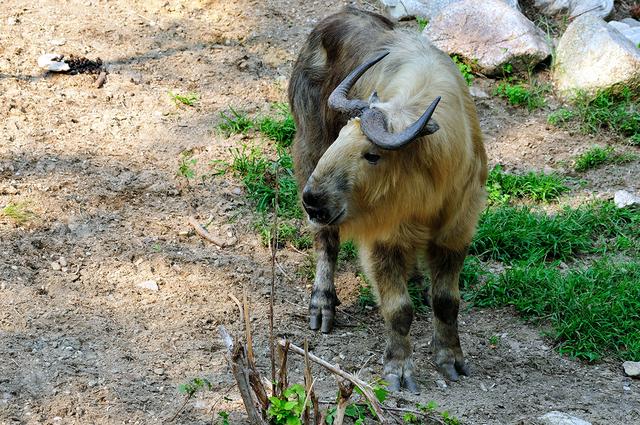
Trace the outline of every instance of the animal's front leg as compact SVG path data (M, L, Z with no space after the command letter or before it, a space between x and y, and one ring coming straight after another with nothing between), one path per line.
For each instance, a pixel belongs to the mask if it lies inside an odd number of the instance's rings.
M365 251L363 264L374 284L379 301L381 313L385 321L387 336L386 346L384 354L384 369L385 379L389 384L390 391L399 391L402 386L411 392L418 393L418 386L413 376L412 349L409 333L413 318L413 308L406 284L409 269L412 265L406 252L398 247L379 244L370 249Z
M310 329L315 330L319 329L324 333L329 333L333 328L335 313L335 309L340 303L337 297L334 282L334 275L339 249L339 232L337 227L323 227L315 234L315 246L317 257L316 272L315 279L312 291L309 310L310 314Z
M431 304L433 312L434 333L433 340L433 346L434 360L440 372L447 378L454 381L458 380L460 374L468 376L469 370L465 362L459 339L457 320L460 301L459 286L459 276L466 254L466 249L459 251L453 250L431 243L427 251L427 256L431 272Z

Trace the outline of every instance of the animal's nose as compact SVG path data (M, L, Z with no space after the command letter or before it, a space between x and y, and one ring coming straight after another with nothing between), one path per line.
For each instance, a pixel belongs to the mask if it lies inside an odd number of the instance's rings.
M302 197L303 205L305 210L308 214L311 219L320 222L326 222L329 218L329 213L328 209L324 207L326 201L322 195L313 191L307 187L303 191Z

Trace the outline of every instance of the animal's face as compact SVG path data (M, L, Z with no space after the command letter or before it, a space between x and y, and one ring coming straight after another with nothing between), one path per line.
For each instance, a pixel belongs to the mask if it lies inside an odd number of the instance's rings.
M374 198L381 187L378 183L388 170L390 157L393 153L379 148L369 141L360 128L360 120L356 118L350 121L343 128L335 142L330 146L318 162L303 191L303 205L313 223L324 225L338 225L361 213Z

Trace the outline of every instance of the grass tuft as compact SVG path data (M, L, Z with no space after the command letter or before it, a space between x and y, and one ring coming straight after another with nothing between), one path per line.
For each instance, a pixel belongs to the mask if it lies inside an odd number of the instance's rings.
M265 117L259 120L256 126L260 132L264 134L269 138L277 143L278 146L283 147L287 147L291 146L296 130L295 122L287 105L283 103L278 103L274 105L280 116L279 118Z
M575 158L574 170L578 172L582 172L602 166L602 165L611 163L620 164L632 161L638 158L637 156L632 154L617 154L611 146L604 148L597 146L595 146Z
M10 219L17 224L24 224L34 218L35 214L27 209L26 205L23 203L9 203L4 207L0 210L0 214L1 214Z
M224 112L219 112L223 122L218 124L218 128L228 135L241 133L244 134L250 129L254 128L254 121L249 118L246 114L238 111L231 107L230 108L230 115Z
M199 95L194 92L187 93L182 95L177 93L169 92L169 95L177 106L181 104L188 106L195 106L195 105L199 99Z
M489 195L489 202L494 205L503 204L514 198L519 199L528 199L538 202L549 202L555 200L569 190L563 178L555 174L546 174L538 172L531 172L521 175L505 173L500 165L496 165L489 173L487 184L487 188Z
M525 107L530 111L544 107L546 105L546 101L544 95L550 91L550 86L546 84L542 84L535 82L535 81L529 84L523 83L514 83L508 80L500 83L498 85L494 91L494 94L506 99L511 105Z

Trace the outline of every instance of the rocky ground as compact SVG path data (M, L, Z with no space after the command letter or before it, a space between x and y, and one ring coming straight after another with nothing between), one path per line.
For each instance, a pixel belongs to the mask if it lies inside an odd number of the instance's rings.
M268 369L266 336L270 255L251 225L254 215L238 181L227 175L186 182L176 176L182 152L193 151L199 175L210 173L209 161L229 159L229 148L256 142L256 135L226 137L215 130L222 112L231 107L251 113L268 113L270 104L285 100L286 82L297 52L314 23L346 3L342 1L312 2L282 0L221 2L201 0L158 1L86 0L26 2L7 0L0 5L0 205L21 204L29 215L22 224L0 215L0 424L69 424L164 423L179 410L183 398L177 387L195 377L207 377L214 387L189 401L174 423L209 424L220 409L230 413L230 423L245 423L243 408L225 361L217 330L221 323L234 332L241 330L237 307L228 294L240 296L245 287L251 296L259 367ZM528 424L547 411L562 410L599 425L640 423L640 384L624 376L617 360L588 364L560 357L539 326L524 324L511 310L463 309L460 336L475 374L459 383L444 383L429 360L430 317L419 317L412 330L421 396L397 403L405 406L433 400L467 424ZM358 282L353 267L344 267L337 277L341 305L339 326L331 335L317 335L306 329L309 281L299 273L310 255L288 247L277 252L282 272L275 302L277 332L299 344L307 337L314 353L368 377L379 375L383 328L378 314L357 306ZM507 106L502 100L490 97L476 100L491 164L502 163L507 170L543 169L569 173L571 158L595 144L611 142L622 152L640 151L606 135L590 136L551 127L546 122L547 111L531 113ZM576 199L609 198L618 189L640 192L639 160L623 165L609 166L585 174L570 196ZM103 88L95 88L95 74L51 75L36 68L36 57L50 51L102 59L109 74ZM235 244L221 249L191 233L186 219L192 214L202 223L211 221L210 232ZM314 368L323 401L334 399L333 378ZM200 98L193 107L175 104L168 92L197 92ZM492 81L476 79L477 89L492 93ZM300 375L300 363L292 359L292 379ZM488 344L492 335L501 335L499 346ZM358 6L375 10L376 4L357 1ZM401 25L419 30L413 21ZM559 103L551 97L550 109Z

